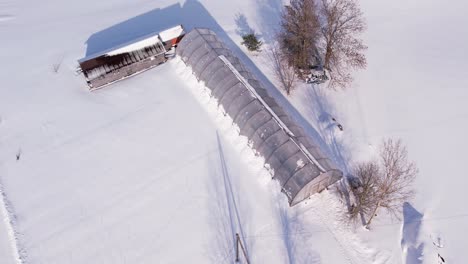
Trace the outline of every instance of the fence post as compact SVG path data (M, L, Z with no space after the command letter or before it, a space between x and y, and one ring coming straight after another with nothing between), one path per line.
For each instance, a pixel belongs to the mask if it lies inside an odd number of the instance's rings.
M239 242L239 236L237 232L236 235L236 257L235 262L239 262L239 244L240 240Z

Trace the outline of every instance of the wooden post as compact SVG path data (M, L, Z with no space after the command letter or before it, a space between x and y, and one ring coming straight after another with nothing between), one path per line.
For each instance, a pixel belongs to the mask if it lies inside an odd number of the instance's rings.
M244 256L245 260L247 263L248 264L250 264L250 262L248 258L245 250L241 240L238 233L236 233L236 262L239 262L239 245L241 249Z
M236 233L236 257L235 262L239 262L239 243L240 241L238 233Z

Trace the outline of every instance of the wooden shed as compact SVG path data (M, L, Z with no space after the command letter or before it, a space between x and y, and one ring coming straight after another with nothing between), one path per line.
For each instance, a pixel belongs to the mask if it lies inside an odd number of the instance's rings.
M90 90L94 90L142 72L164 63L168 58L169 53L178 43L184 35L184 30L181 24L158 33L153 33L112 48L86 57L78 61L81 69L85 77Z

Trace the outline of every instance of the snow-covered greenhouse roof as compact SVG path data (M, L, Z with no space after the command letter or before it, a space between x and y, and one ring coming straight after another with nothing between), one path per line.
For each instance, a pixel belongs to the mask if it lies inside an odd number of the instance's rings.
M291 205L294 205L313 194L322 190L342 177L342 172L336 168L329 158L323 155L319 148L304 132L267 93L261 84L218 38L214 32L208 29L197 28L188 33L179 44L177 53L187 65L191 67L194 75L203 82L227 113L234 121L240 129L240 134L247 137L251 143L254 150L265 158L265 166L270 169L274 178L278 180Z

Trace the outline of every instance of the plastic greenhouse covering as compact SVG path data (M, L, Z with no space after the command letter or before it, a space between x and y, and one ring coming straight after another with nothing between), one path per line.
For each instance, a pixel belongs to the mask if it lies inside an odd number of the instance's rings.
M317 145L306 134L285 112L267 92L260 82L252 75L236 56L219 39L214 32L208 29L196 28L187 34L178 45L177 53L187 66L191 67L193 73L199 81L203 82L225 111L233 120L240 130L240 134L247 137L251 146L265 161L265 167L269 169L274 179L278 180L283 191L287 196L291 206L322 190L342 178L342 172L338 170L328 157L324 156Z

